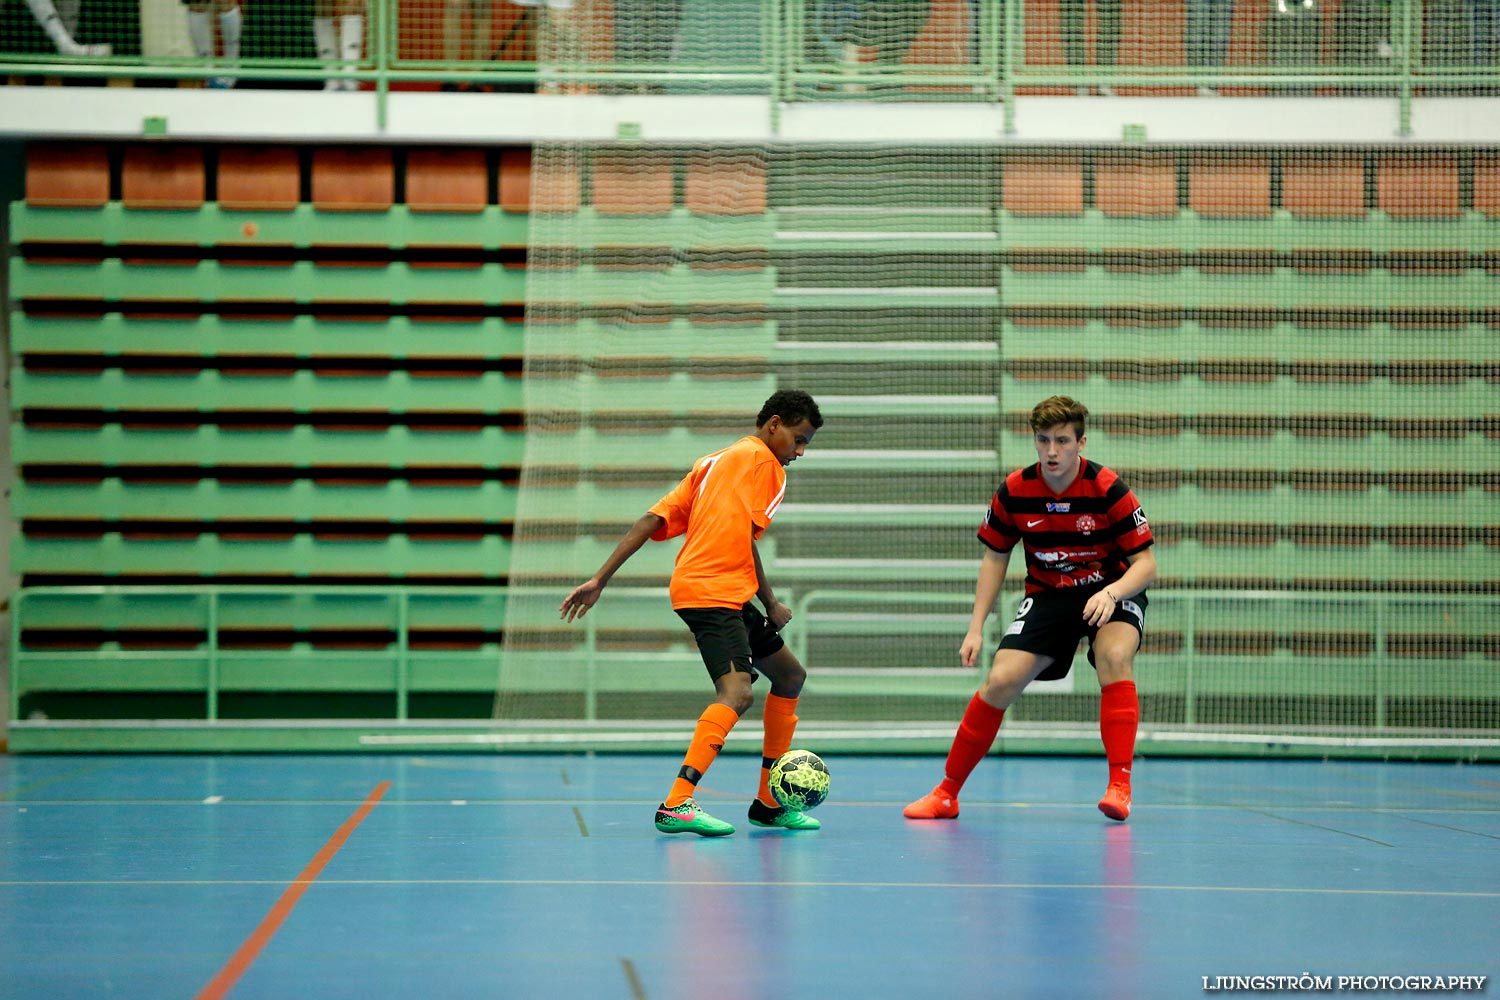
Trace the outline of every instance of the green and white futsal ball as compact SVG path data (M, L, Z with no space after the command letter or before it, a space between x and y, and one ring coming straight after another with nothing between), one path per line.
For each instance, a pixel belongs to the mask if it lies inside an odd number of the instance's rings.
M772 766L769 775L769 786L773 796L783 807L802 812L810 811L824 801L829 792L830 776L827 766L819 756L809 751L793 749L779 757Z

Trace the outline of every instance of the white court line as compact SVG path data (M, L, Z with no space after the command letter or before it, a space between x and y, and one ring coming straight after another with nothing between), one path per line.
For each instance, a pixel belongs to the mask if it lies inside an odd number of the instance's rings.
M714 887L858 889L883 888L899 889L1022 890L1125 890L1149 892L1270 893L1279 895L1374 896L1500 899L1500 891L1484 891L1311 888L1275 886L1178 885L1119 883L1012 883L988 882L703 880L677 879L638 879L318 879L317 886L581 886L664 887L693 886ZM228 879L224 880L0 880L0 886L55 887L95 886L185 887L249 885L286 885L285 879Z
M999 233L984 231L902 231L897 232L846 230L817 231L813 230L779 230L774 233L775 238L788 242L803 241L877 241L934 240L999 241Z
M359 737L361 745L543 745L581 742L594 743L678 743L684 738L681 731L604 732L592 733L575 730L569 732L449 734L364 734ZM1422 746L1500 747L1500 739L1478 738L1445 738L1439 741L1405 737L1347 737L1264 734L1222 734L1155 732L1143 728L1137 737L1140 742L1221 742L1247 744L1326 746L1366 748ZM951 739L954 731L950 725L938 727L882 730L860 729L805 729L806 735L821 740L876 740ZM1054 729L1038 732L1013 731L1004 735L1006 741L1020 742L1033 739L1082 738L1097 735L1086 727L1075 730ZM745 737L756 735L748 730Z

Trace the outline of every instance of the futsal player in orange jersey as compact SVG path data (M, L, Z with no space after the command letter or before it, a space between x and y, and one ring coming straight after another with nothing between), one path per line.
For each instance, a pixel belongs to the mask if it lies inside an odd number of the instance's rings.
M807 671L778 634L793 617L766 579L755 543L768 526L785 493L786 468L801 455L823 421L815 400L806 392L784 389L771 395L757 416L755 433L698 460L679 484L636 521L596 573L567 596L560 606L561 618L570 622L587 614L618 569L649 540L660 541L686 535L669 585L674 610L691 629L715 689L715 699L701 715L677 778L656 813L655 826L662 832L720 836L734 833L733 825L708 815L694 800L695 788L723 747L727 735L753 701L752 682L763 672L772 685L763 707L763 755L759 790L747 814L752 825L796 830L818 830L819 820L777 804L768 787L769 766L790 748L797 720L795 710ZM765 614L749 602L758 596Z
M1038 462L1010 473L995 493L977 536L985 546L970 624L959 651L963 666L974 666L981 649L983 625L1001 591L1012 547L1021 542L1026 566L1025 595L999 646L982 686L969 703L949 751L941 784L903 810L910 819L951 819L959 815L959 789L992 746L1006 710L1032 680L1066 677L1079 642L1086 637L1101 688L1100 729L1109 769L1108 787L1097 807L1111 819L1122 821L1130 814L1130 774L1139 719L1139 704L1133 678L1133 659L1143 637L1146 589L1158 576L1149 524L1136 496L1114 472L1083 457L1088 408L1067 396L1053 396L1034 406L1030 418Z

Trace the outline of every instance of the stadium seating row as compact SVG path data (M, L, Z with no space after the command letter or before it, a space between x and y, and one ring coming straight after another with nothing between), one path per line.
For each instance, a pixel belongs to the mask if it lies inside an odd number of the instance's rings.
M1308 690L1364 690L1337 671L1392 655L1433 667L1492 653L1491 624L1445 639L1438 617L1394 623L1380 636L1355 617L1260 626L1228 615L1185 618L1172 602L1212 586L1453 593L1493 591L1494 421L1493 162L1472 153L964 154L976 167L934 194L916 154L895 185L751 152L565 155L558 151L346 151L90 145L85 170L53 143L29 158L28 203L13 209L15 511L23 526L13 554L26 585L101 584L22 609L22 695L45 711L69 711L57 692L189 692L212 718L216 691L370 693L401 718L409 695L493 692L498 659L556 696L601 683L631 697L629 672L590 673L608 659L692 667L695 658L659 596L600 615L586 631L512 624L493 603L400 621L392 594L419 580L504 588L518 578L556 590L605 557L624 525L692 459L723 443L777 384L812 388L830 418L763 553L792 596L870 586L887 604L811 611L811 655L830 668L829 695L935 689L906 669L951 661L953 615L915 609L915 594L967 595L974 575L973 523L1000 470L1030 454L1023 412L1040 392L1074 391L1096 410L1089 443L1144 494L1167 571L1145 668L1178 673L1207 658L1201 691L1258 691L1252 661L1328 667ZM670 573L670 551L652 546L621 571L622 586L659 588ZM268 584L268 596L221 598L211 625L194 585ZM1409 211L1401 179L1411 169L1440 197ZM1337 163L1330 210L1304 182ZM355 581L365 596L319 604L316 588ZM123 596L114 586L150 581L181 593ZM940 694L972 687L972 676L952 671Z
M119 151L119 188L112 186L112 149L102 144L29 144L26 202L39 207L102 207L114 199L131 209L197 209L210 200L231 211L289 212L305 201L322 211L385 212L397 203L397 153L388 147L318 147L302 151L289 147L218 146L213 148L213 198L209 198L209 160L202 145L172 143L130 144ZM494 153L471 149L413 149L400 153L402 203L419 212L474 213L496 203L506 212L575 211L581 204L580 174L550 172L544 185L534 189L529 148L506 148ZM688 156L685 165L683 203L689 210L706 214L754 214L765 210L765 171L756 156ZM593 206L606 213L655 214L669 210L675 202L670 160L601 155L591 164L590 187Z
M231 211L289 212L305 201L322 211L383 212L400 203L417 212L473 213L495 204L507 212L575 212L586 205L602 215L665 215L678 206L701 215L759 215L771 208L770 156L750 149L726 153L598 153L589 160L554 152L539 187L534 187L531 150L415 149L399 153L387 148L201 146L177 143L128 144L116 152L103 144L29 145L26 203L46 207L103 207L113 199L130 209L198 209L210 200ZM1108 217L1151 218L1174 216L1184 208L1206 218L1259 219L1282 207L1296 218L1327 220L1364 218L1372 208L1395 219L1456 219L1468 208L1490 218L1500 217L1500 156L1449 151L1349 152L1168 152L1124 150L1098 157L1078 152L1004 153L966 184L972 197L956 204L992 205L991 186L998 179L999 207L1014 215L1073 216L1095 207ZM800 171L796 184L838 186L833 165L824 181L811 166ZM117 187L111 160L119 157Z

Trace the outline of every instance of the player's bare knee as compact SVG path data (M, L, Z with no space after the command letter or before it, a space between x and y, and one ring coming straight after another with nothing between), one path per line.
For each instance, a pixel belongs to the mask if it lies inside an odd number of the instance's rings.
M798 662L794 661L780 670L776 676L772 678L776 693L784 697L797 697L805 683L808 671Z
M1025 685L1027 678L1014 676L1011 672L992 668L981 685L980 694L981 699L993 707L1005 709L1019 696Z
M771 683L771 692L781 697L794 698L799 696L807 676L807 671L793 653L785 646L774 653L762 659L756 661L755 666Z
M1096 667L1101 685L1132 679L1133 673L1133 651L1113 650L1101 650L1096 653Z
M745 669L736 664L728 672L717 679L715 686L719 701L729 707L739 715L745 714L753 704L752 675Z

